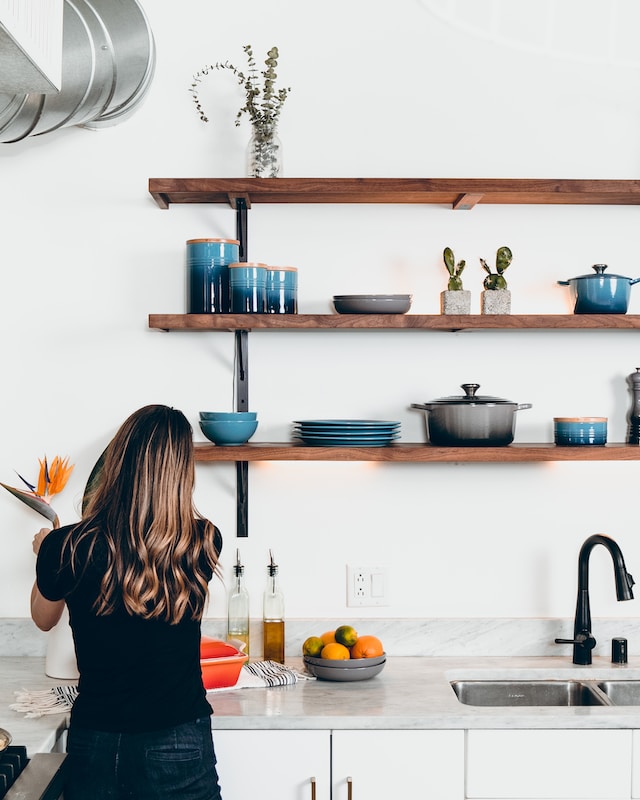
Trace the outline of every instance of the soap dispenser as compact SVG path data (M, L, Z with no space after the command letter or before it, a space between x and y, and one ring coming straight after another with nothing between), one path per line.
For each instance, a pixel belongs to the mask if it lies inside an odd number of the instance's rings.
M263 598L263 627L264 659L284 663L285 646L284 596L280 588L278 578L278 567L270 550L270 562L267 568L267 582Z
M244 653L249 655L250 639L250 601L249 594L244 584L244 567L240 560L239 550L237 550L236 563L234 567L234 582L229 592L228 599L228 612L227 639L245 643Z

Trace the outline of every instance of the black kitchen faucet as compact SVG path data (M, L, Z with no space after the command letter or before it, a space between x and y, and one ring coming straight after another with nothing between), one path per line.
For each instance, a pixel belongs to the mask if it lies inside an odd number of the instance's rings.
M580 550L578 562L578 589L573 640L555 638L556 643L573 644L573 663L580 665L590 665L592 661L592 651L596 644L596 640L591 631L591 618L589 596L589 558L592 550L596 545L601 544L607 548L613 560L617 601L623 601L633 599L633 593L632 588L635 582L631 574L627 572L622 552L616 542L609 537L599 534L594 534L586 539Z

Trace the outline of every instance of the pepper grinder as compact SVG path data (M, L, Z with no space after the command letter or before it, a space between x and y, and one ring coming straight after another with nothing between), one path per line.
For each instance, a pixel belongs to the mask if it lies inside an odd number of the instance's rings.
M633 402L629 418L629 430L627 442L630 444L640 444L640 367L638 367L635 372L628 376L628 383L630 384L633 395Z

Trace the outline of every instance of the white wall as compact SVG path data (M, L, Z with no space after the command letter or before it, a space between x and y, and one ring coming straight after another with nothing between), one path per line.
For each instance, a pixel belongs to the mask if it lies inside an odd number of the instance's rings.
M198 410L232 408L232 334L164 334L147 329L148 313L184 313L184 242L189 237L234 235L234 214L222 206L175 206L161 212L147 192L148 177L241 177L248 129L232 125L243 96L228 74L214 74L201 92L212 123L199 122L188 91L194 73L204 64L227 59L244 68L243 44L252 43L260 61L274 43L281 49L280 80L293 88L281 121L286 176L637 178L640 167L639 61L635 44L639 11L634 2L381 0L311 3L253 0L237 3L147 0L145 7L157 40L158 66L148 99L135 115L119 126L94 133L74 128L0 147L2 392L0 480L17 486L14 470L35 478L38 456L68 453L77 466L68 487L54 504L64 522L74 521L89 469L121 421L139 405L161 401L183 409L197 429ZM197 505L224 531L226 577L239 544L257 617L269 547L279 561L290 617L355 616L345 605L345 564L390 564L392 605L363 613L388 617L573 615L577 554L583 539L604 531L621 543L629 569L640 574L636 463L596 463L402 465L279 463L250 465L250 539L235 540L235 474L232 464L198 466ZM630 397L625 378L640 362L637 332L479 332L478 333L354 332L263 333L250 335L250 406L260 414L256 440L286 440L292 420L313 417L401 419L405 440L424 440L423 419L409 404L458 393L461 382L478 381L483 392L534 405L518 415L517 441L551 441L553 415L608 415L610 441L624 441ZM328 312L333 293L411 291L414 313L437 313L446 275L440 254L447 244L469 264L464 276L477 312L483 275L477 257L493 260L497 246L508 244L516 256L508 274L514 313L568 313L568 293L555 282L588 272L597 261L630 278L640 275L637 234L638 210L631 207L482 207L459 213L440 206L260 206L249 213L250 258L300 267L300 312ZM42 519L6 493L0 496L0 617L26 617L33 570L31 538ZM636 603L616 604L607 553L593 553L592 606L595 616L639 616ZM224 615L223 590L216 584L210 616ZM640 313L640 289L633 289L630 313Z

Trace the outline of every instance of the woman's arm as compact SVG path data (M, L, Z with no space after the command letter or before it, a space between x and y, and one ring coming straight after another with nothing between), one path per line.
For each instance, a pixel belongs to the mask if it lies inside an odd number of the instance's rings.
M65 604L65 600L53 601L47 600L39 591L35 582L34 583L31 594L31 615L33 620L38 628L44 631L48 631L56 625L62 614Z
M31 594L31 616L37 627L43 631L47 631L54 627L61 617L65 604L65 600L53 601L48 600L39 592L36 581L34 583ZM34 553L37 555L43 540L51 530L43 527L35 534L32 545Z

